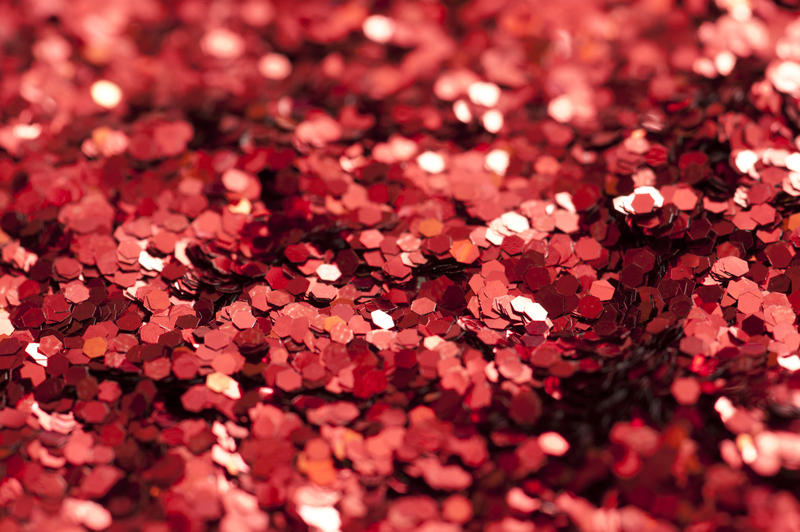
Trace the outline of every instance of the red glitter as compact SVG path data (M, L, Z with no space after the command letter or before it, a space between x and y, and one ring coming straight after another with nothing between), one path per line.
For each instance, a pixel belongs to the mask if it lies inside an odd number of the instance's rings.
M800 467L799 409L800 199L800 30L794 2L532 2L356 2L248 0L149 2L110 0L0 5L0 40L3 44L0 138L0 529L179 530L789 530L800 518L798 494L789 489Z

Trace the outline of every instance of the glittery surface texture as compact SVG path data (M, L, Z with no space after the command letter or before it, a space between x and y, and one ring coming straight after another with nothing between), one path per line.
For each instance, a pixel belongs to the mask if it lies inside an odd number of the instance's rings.
M791 0L467 0L306 0L7 0L0 7L0 531L343 531L638 532L797 531L800 520L800 257L800 5Z

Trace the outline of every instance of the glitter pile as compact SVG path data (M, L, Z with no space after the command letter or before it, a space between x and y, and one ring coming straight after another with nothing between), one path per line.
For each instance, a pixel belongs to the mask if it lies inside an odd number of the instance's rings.
M800 115L800 21L794 1L416 0L240 0L33 0L0 3L0 523L3 532L58 530L257 532L265 530L454 532L798 530L800 519Z

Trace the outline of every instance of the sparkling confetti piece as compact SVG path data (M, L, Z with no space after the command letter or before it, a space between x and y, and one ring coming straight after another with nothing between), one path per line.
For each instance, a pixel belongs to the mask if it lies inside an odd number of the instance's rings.
M118 85L108 80L100 80L93 83L90 89L92 98L95 103L100 106L107 109L113 109L119 105L123 98L122 91Z
M393 328L395 324L391 316L385 312L381 310L376 310L371 312L371 318L374 324L379 328L387 330Z

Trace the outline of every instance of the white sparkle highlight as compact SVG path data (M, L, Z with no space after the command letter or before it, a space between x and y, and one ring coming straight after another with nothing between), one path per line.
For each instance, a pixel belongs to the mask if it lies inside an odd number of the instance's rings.
M115 108L121 102L123 94L121 88L114 83L108 80L99 80L92 84L90 91L93 101L98 105L107 109Z
M381 310L376 310L371 312L371 318L374 324L378 327L385 330L389 330L395 326L394 322L391 316L385 312Z
M498 103L501 93L500 89L496 84L482 81L478 81L469 85L468 90L468 97L474 104L486 107L493 107Z
M383 44L389 42L392 38L396 30L396 24L393 19L382 15L372 15L366 18L362 26L362 30L367 38L375 42Z
M445 168L445 163L444 159L440 154L430 151L426 151L419 155L416 160L418 165L427 172L433 174L437 174L443 172Z
M487 154L485 160L485 168L499 175L505 175L505 174L510 162L510 157L507 151L500 149L494 149Z

